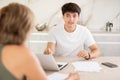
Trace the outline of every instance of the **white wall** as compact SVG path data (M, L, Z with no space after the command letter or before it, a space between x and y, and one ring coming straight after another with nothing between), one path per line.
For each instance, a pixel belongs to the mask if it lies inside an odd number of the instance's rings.
M10 2L19 2L24 4L28 6L32 9L35 14L36 18L36 25L37 23L41 24L46 23L50 25L50 26L56 24L58 22L62 21L61 15L61 11L60 9L63 4L67 2L74 2L76 3L82 8L81 17L80 21L78 23L82 24L86 26L90 29L104 29L105 25L105 23L108 21L112 21L110 22L114 23L114 29L120 29L120 0L58 0L60 1L56 0L0 0L0 7L1 7L9 3Z
M98 28L96 27L101 28L103 28L104 27L106 22L110 21L110 22L114 23L114 29L120 29L120 28L117 27L120 27L120 23L119 25L120 21L120 0L96 0L94 5L93 12L93 18L91 20L88 25L90 26L88 27L94 28ZM119 16L117 18L117 15L119 12Z

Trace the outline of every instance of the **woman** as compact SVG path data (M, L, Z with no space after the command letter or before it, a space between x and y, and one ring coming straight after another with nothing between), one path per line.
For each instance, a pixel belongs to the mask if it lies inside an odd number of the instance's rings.
M0 80L22 80L26 78L27 76L27 80L46 80L47 78L47 77L44 71L39 63L39 62L34 54L26 47L25 42L30 33L31 30L34 24L34 16L31 10L27 7L21 4L16 3L12 3L4 7L0 10ZM73 79L77 79L78 75L76 78L76 73L71 73L66 80Z

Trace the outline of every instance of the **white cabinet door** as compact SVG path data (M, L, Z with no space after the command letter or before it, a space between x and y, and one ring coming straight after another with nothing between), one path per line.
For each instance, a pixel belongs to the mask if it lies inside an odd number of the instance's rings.
M113 34L105 33L107 34L101 33L102 34L99 33L97 34L93 34L93 36L97 43L100 49L102 57L103 56L120 56L120 34Z
M101 55L104 56L120 56L120 44L98 44L99 48L100 46Z
M27 44L31 50L35 53L43 53L46 47L47 43L48 33L32 33L30 36L29 41L28 39Z
M30 43L30 49L35 53L39 54L40 53L44 53L44 51L46 47L46 44L48 43L44 43L38 42L40 43Z

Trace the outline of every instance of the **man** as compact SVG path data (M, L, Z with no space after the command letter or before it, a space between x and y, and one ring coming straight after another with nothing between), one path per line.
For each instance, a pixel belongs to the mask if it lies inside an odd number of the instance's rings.
M88 29L86 27L79 25L77 25L77 21L79 20L80 16L81 9L77 4L73 3L67 3L62 6L62 11L63 19L65 23L60 25L58 25L49 32L49 37L47 38L49 38L47 46L47 48L46 48L44 53L47 54L51 54L56 53L53 55L58 56L75 56L82 57L86 59L94 58L98 57L100 53L99 50L99 49L92 36ZM91 50L89 51L85 50L85 46L86 46Z

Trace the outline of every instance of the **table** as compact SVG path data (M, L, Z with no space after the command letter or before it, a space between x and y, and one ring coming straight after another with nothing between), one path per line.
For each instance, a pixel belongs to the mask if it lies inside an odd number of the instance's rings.
M120 56L117 57L101 57L94 59L91 60L93 61L97 61L100 65L102 68L103 69L99 72L82 72L81 70L80 75L81 80L120 80ZM67 73L75 71L74 70L74 68L72 64L71 63L76 61L80 61L85 60L77 57L55 57L56 61L61 61L70 63L67 65L69 66L67 66L63 69L57 72L63 73ZM100 64L103 62L110 62L118 65L118 67L116 68L110 68ZM57 71L46 71L47 75L49 75Z

